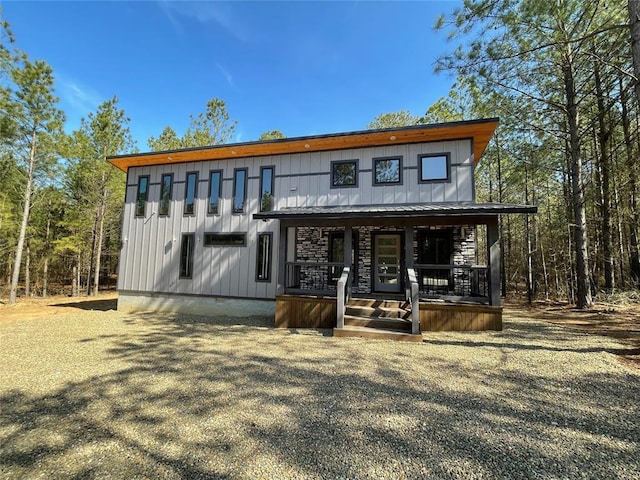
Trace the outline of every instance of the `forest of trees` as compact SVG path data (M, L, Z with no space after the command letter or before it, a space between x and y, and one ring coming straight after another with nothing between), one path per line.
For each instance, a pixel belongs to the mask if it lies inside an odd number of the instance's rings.
M637 292L640 285L638 198L640 142L640 0L624 2L468 0L451 17L442 17L435 28L448 34L456 49L437 58L436 69L457 78L449 94L428 107L421 118L405 110L378 115L367 128L379 128L499 116L502 122L477 169L477 201L537 204L539 214L503 219L500 225L503 260L503 293L570 301L583 308L590 306L595 295L620 291ZM0 293L12 302L19 296L95 293L101 288L114 287L120 243L120 223L125 183L124 174L105 162L105 156L135 152L137 147L129 131L130 121L114 96L89 113L75 132L64 132L64 113L57 107L53 70L43 61L34 61L14 46L9 24L0 24ZM189 128L180 136L170 125L147 143L152 151L225 143L232 139L237 122L230 117L223 99L211 98L203 113L191 116ZM264 132L260 140L287 138L278 129Z

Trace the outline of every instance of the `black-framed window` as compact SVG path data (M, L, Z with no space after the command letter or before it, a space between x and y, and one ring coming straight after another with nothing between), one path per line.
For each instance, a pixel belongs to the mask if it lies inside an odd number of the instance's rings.
M246 246L246 233L216 233L206 232L204 235L204 240L203 245L207 247L216 247L229 246L242 247Z
M145 215L146 205L148 197L149 176L138 176L138 182L136 198L135 217L144 217Z
M221 195L222 181L222 170L212 170L209 174L209 191L208 214L218 214Z
M450 177L450 153L439 153L437 154L422 154L418 156L418 158L420 173L419 181L422 183L448 181Z
M358 160L345 160L343 161L335 161L331 162L331 184L332 188L353 187L357 187L358 183Z
M260 211L264 212L273 210L274 203L273 199L274 181L274 166L262 166L260 172Z
M374 158L373 161L374 168L373 179L373 185L402 184L402 157L400 156L394 157Z
M234 177L233 200L233 213L244 213L245 211L246 200L247 180L247 168L240 168L238 169L234 169Z
M198 176L198 172L188 172L186 177L185 192L184 215L191 215L195 214L195 202L197 195Z
M195 239L195 233L190 233L188 234L183 234L182 237L180 257L180 278L191 279L193 275L193 258Z
M329 257L328 261L331 263L344 263L344 232L340 231L338 232L329 232ZM358 230L352 230L352 266L352 282L357 284L358 270L358 251L359 239ZM329 284L336 285L342 273L342 268L333 266L329 267Z
M160 202L159 209L159 215L169 215L170 204L172 196L173 182L173 174L163 174L161 177Z
M258 239L256 259L256 282L269 282L271 279L271 269L272 247L272 233L268 232L269 233L262 233L258 235Z

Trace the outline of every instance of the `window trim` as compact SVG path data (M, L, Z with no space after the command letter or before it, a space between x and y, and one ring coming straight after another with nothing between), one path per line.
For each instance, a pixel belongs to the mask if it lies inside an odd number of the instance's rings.
M272 211L274 208L274 200L275 174L275 165L269 165L267 166L261 166L260 168L259 199L259 203L258 207L260 212L267 211ZM263 194L264 170L271 169L271 178L270 193L272 201L271 209L265 211L262 204Z
M271 282L272 274L272 269L273 265L272 261L273 257L273 232L264 232L258 234L257 240L256 261L255 281L258 282L267 283ZM264 278L260 278L260 259L261 237L269 237L268 244L267 260L266 277Z
M247 236L246 232L204 232L203 237L203 246L209 248L232 247L247 247ZM236 236L242 236L243 244L228 243L230 244L213 244L207 243L207 236L217 237Z
M221 215L220 206L222 194L223 173L223 169L215 169L209 171L209 185L208 194L207 211L207 215ZM212 190L213 186L211 181L213 173L218 173L219 177L217 197L218 201L215 211L212 210L211 207Z
M331 188L357 188L359 183L359 159L350 159L348 160L341 160L331 161L330 166L330 174ZM353 184L336 185L334 175L334 167L341 164L353 164L355 168L355 172L354 179L355 183Z
M134 213L136 218L146 218L146 205L148 201L149 194L150 176L148 175L138 175L138 181L135 200L135 209ZM139 213L139 205L141 190L141 182L144 178L146 181L144 196L144 202L142 206L142 214Z
M232 210L233 214L241 215L246 213L247 194L248 180L248 168L244 167L242 168L234 168L233 179L233 187ZM236 206L237 182L237 172L244 171L244 189L243 203L242 209L236 209L235 204Z
M174 173L165 173L161 175L160 188L159 204L158 208L159 216L170 216L171 202L173 195L174 177ZM167 209L166 214L162 212L163 199L164 179L166 177L170 178L169 187L169 193L167 205Z
M179 272L179 279L193 279L193 260L195 249L195 233L183 233L181 239L180 251ZM189 268L189 275L183 275L183 250L185 243L186 238L191 238L191 255L189 259L190 263Z
M372 159L372 185L376 186L403 185L403 155L397 155L395 156L377 157ZM376 168L378 162L387 160L398 160L398 174L398 181L384 182L378 181L377 176Z
M418 154L418 167L419 171L418 182L421 183L445 183L450 181L451 177L451 152L442 152L440 153ZM446 161L446 177L441 178L427 179L423 179L423 158L433 158L435 157L445 157Z
M196 203L198 193L199 173L198 171L191 171L186 173L185 180L185 190L183 212L183 216L196 216ZM194 189L193 208L193 212L187 212L187 203L189 184L189 175L195 175Z

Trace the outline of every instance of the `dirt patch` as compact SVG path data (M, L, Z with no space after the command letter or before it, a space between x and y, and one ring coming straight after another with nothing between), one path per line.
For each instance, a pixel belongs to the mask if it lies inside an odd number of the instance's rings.
M7 304L6 299L0 300L0 321L26 320L39 318L49 316L53 316L66 310L89 311L108 311L117 309L117 292L107 292L94 296L71 297L64 295L52 296L45 298L39 298L19 299L17 303L12 305Z
M593 334L611 337L621 341L629 346L610 351L618 356L620 361L627 365L640 370L640 303L625 304L599 303L586 310L580 310L567 303L562 302L536 301L530 307L526 302L515 300L507 300L504 307L524 317L542 320L557 325Z

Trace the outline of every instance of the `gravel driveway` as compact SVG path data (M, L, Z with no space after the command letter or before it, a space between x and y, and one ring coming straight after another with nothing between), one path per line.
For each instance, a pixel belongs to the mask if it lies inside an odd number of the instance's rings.
M113 311L85 311L59 306L51 316L0 321L0 478L213 478L264 479L564 478L623 479L640 478L640 375L619 363L609 351L621 348L613 339L585 334L506 313L504 332L426 334L422 345L332 337L326 330L273 330L266 319L212 319L168 314L125 314Z

